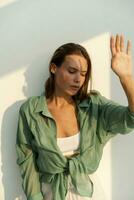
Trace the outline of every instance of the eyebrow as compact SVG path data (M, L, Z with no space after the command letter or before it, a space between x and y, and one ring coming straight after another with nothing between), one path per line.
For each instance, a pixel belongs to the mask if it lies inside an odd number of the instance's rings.
M80 71L76 68L71 66L68 67L77 71ZM86 71L81 71L84 72L88 72Z

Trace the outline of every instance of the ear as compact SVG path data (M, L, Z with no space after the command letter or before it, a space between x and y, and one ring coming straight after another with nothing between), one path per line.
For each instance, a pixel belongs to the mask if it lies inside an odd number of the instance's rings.
M50 67L50 69L51 73L55 74L57 66L56 68L56 66L53 62Z

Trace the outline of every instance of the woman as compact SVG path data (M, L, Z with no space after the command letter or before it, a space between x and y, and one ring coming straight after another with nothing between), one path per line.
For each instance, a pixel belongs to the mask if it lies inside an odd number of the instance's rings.
M128 40L126 52L124 46L124 37L117 35L115 39L113 35L110 42L112 55L111 64L112 70L117 74L128 99L128 106L123 106L108 99L103 96L97 91L92 91L91 68L91 63L90 58L85 48L80 45L72 43L64 44L55 51L49 65L50 75L45 84L45 92L40 96L34 96L25 101L20 108L17 135L16 146L18 158L17 163L19 166L22 178L22 185L27 198L29 200L86 200L92 199L94 188L90 175L95 172L101 159L103 148L107 141L118 133L125 134L131 132L134 128L134 81L132 77L132 63L130 42ZM89 79L90 81L90 91L87 92Z

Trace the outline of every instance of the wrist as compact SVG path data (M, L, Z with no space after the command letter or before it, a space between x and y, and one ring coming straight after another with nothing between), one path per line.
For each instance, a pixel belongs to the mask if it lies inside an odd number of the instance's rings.
M121 82L126 82L134 80L133 79L132 75L125 75L127 76L123 76L119 77L119 78Z

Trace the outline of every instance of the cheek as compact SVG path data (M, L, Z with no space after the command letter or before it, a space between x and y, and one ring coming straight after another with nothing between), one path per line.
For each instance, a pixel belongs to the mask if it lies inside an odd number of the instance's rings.
M85 77L83 78L82 76L81 81L81 87L83 85L85 81Z
M74 76L69 74L68 72L67 72L63 74L62 77L65 82L68 82L73 80L74 78Z
M67 73L59 73L56 79L56 80L60 85L64 83L65 84L61 86L64 86L69 83L69 82L73 80L73 77L71 76Z

